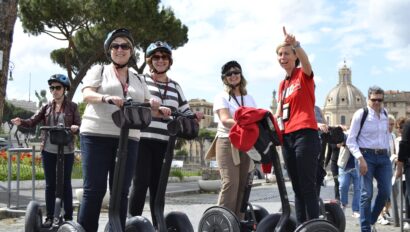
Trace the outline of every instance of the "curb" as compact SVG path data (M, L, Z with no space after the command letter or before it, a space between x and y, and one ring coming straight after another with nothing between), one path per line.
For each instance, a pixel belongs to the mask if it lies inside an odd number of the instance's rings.
M0 208L0 220L8 218L13 218L24 217L26 212L25 210L17 210L5 208Z

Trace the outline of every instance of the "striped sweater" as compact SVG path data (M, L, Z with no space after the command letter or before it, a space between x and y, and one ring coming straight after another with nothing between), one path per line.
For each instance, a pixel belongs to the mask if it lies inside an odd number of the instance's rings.
M149 76L145 74L145 81L152 97L160 101L162 105L171 108L172 111L177 110L184 113L190 113L192 112L179 84L175 81L169 78L169 82L163 82L155 81ZM151 123L147 129L141 130L141 138L148 139L158 140L163 141L168 141L169 135L167 129L167 121L161 118L153 117Z

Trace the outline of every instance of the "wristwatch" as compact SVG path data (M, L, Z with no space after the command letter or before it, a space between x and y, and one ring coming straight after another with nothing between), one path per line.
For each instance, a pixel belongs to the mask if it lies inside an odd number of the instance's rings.
M296 45L292 46L293 50L294 49L302 47L300 45L300 43L301 42L297 41Z

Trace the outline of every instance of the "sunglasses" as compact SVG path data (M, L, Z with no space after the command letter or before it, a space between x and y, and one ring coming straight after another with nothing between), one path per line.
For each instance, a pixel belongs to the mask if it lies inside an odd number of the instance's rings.
M227 77L234 75L238 75L242 73L239 71L230 71L232 72L228 72L224 75Z
M373 102L377 102L375 101L379 102L383 102L383 99L369 99Z
M169 56L165 55L153 55L152 58L153 60L157 61L161 59L164 60L169 60Z
M129 44L125 43L121 44L113 44L111 45L111 49L119 50L117 49L121 48L123 50L129 50L131 48Z
M50 91L58 90L56 91L58 91L62 89L64 87L62 86L49 86Z

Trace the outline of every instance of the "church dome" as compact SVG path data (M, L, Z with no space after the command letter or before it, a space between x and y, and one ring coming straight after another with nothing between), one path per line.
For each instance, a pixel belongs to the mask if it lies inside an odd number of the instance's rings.
M340 124L347 125L350 121L353 114L356 110L365 106L366 104L366 99L362 92L352 84L351 70L347 67L345 62L343 67L339 69L339 83L333 88L329 92L325 100L323 111L326 119L329 125L336 125Z
M328 94L326 98L325 104L325 108L329 109L331 108L342 107L342 106L354 108L356 109L362 107L365 103L365 98L361 92L361 91L351 84L341 83L338 84L338 85L331 90Z

